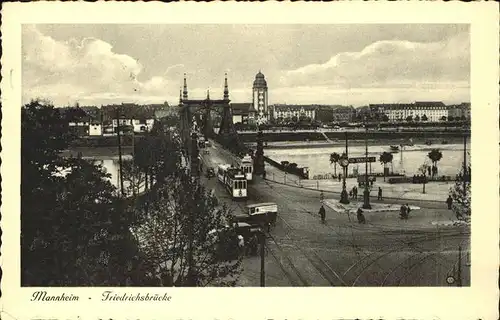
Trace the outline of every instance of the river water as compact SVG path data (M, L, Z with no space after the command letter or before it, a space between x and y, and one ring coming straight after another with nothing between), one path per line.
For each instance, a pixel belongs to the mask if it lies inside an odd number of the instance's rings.
M448 144L446 145L417 145L404 147L403 151L393 153L393 163L387 166L396 173L403 173L407 175L419 174L418 169L423 163L431 164L430 160L427 155L434 148L441 150L443 157L438 163L439 175L449 175L453 176L459 172L463 163L463 144ZM334 165L329 162L330 154L334 152L341 154L345 151L345 147L339 146L334 147L296 148L277 149L267 148L264 151L265 155L278 162L285 161L297 163L299 167L308 167L311 180L316 175L332 174L334 171ZM119 162L117 156L110 156L106 157L101 157L89 158L97 163L101 164L107 173L111 174L110 182L117 187L119 186ZM368 165L368 172L377 173L383 173L383 166L378 160L381 153L385 151L390 151L388 146L375 146L369 145L368 150L368 155L376 157L377 161ZM363 157L365 153L365 146L348 146L349 157ZM350 164L348 168L350 174L357 169L360 174L365 173L365 163L358 164ZM468 143L467 156L469 162L470 160L470 143ZM131 159L131 155L124 155L123 159ZM337 164L337 173L342 169Z
M418 169L423 163L431 164L428 154L432 149L437 148L441 151L443 155L442 159L438 163L439 175L448 175L453 176L459 172L463 163L464 154L463 149L463 144L449 144L445 145L423 145L405 146L403 150L393 154L393 160L392 165L388 164L389 170L393 170L396 173L403 173L407 175L419 174ZM335 152L341 154L345 152L345 147L337 146L339 147L328 147L281 149L266 148L264 151L265 155L278 162L285 161L292 163L297 163L299 167L309 167L309 177L312 178L316 175L334 174L334 165L330 163L329 159L331 153ZM383 166L379 161L380 154L385 151L390 151L388 146L372 146L368 145L368 156L375 156L377 161L368 165L368 173L383 173ZM348 148L348 153L349 157L363 157L365 154L365 146L353 146ZM358 164L350 164L348 168L350 174L357 169L360 174L365 173L365 163ZM467 161L470 162L470 143L467 146ZM337 165L337 173L341 170L341 166Z
M105 157L87 158L87 160L93 160L97 164L101 164L105 171L111 175L110 181L115 187L119 188L119 161L118 156L108 156L110 157ZM123 155L121 158L125 160L132 159L132 155ZM125 181L123 186L127 187L127 182Z

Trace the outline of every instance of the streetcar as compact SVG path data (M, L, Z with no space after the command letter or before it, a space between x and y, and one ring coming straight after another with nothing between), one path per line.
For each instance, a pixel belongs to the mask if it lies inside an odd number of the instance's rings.
M231 195L233 199L243 199L247 198L247 181L245 175L241 171L241 170L233 167L228 164L218 165L217 176L218 180L223 184Z
M263 203L259 203L247 205L246 208L248 216L251 218L250 221L263 222L269 226L271 225L275 225L277 217L278 211L278 207L276 203L270 202Z
M247 181L252 181L253 177L253 161L251 157L252 156L246 155L248 156L244 156L240 161L240 167L243 172L245 176Z

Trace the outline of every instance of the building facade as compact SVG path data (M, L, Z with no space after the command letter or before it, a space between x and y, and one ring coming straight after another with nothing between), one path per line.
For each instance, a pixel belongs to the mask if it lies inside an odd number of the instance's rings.
M249 114L251 113L252 107L252 103L230 103L232 112L233 123L236 124L238 123L247 124L249 119Z
M276 104L272 106L273 114L274 119L278 122L294 122L299 121L305 119L312 120L316 120L316 113L317 105L294 105L280 104Z
M253 101L252 103L253 109L250 116L252 118L259 124L266 123L271 120L272 115L269 111L268 100L268 91L267 82L264 75L259 71L257 74L253 83L252 95Z
M449 109L449 113L448 117L450 118L457 119L470 119L471 115L471 104L469 103L462 103L458 105L451 105Z
M405 121L410 117L414 120L432 122L437 122L448 117L449 109L444 103L431 101L430 102L418 101L411 104L369 104L370 113L375 114L382 114L386 115L389 121L394 122Z
M333 108L332 113L333 122L338 122L336 123L345 122L352 122L354 119L356 115L356 110L354 107L350 106L337 106Z

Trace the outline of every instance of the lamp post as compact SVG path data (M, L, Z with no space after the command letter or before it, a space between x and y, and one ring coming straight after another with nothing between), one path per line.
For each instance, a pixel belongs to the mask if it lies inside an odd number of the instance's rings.
M343 169L343 179L340 203L345 204L349 204L350 202L348 196L348 194L346 188L346 181L347 169L349 162L346 153L343 153L339 160L340 165Z
M370 209L372 208L370 204L370 193L368 183L369 185L368 174L368 127L366 121L366 117L365 119L365 179L364 198L364 202L362 208L365 209Z

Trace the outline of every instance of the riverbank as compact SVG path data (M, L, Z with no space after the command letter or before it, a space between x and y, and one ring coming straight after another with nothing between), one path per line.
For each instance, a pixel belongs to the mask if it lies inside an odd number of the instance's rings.
M264 147L266 149L275 149L314 148L339 147L345 146L345 140L335 140L333 141L266 141ZM412 139L414 145L421 145L427 148L443 148L450 144L463 144L463 137L447 138L447 144L442 144L442 140L436 139ZM367 141L369 146L385 146L405 144L409 142L408 140L394 139L368 139ZM348 146L365 146L365 140L348 140ZM256 147L256 143L247 143L245 144L251 147ZM425 143L430 140L433 144L428 145Z
M70 149L64 150L61 154L62 157L77 157L80 153L83 158L87 158L102 159L102 158L107 159L115 157L118 157L119 152L117 147L109 146L107 147L71 147ZM133 153L133 146L122 146L122 155L127 156L131 156Z
M347 134L348 141L364 140L368 135L368 139L380 141L409 141L411 138L414 142L418 140L424 143L430 139L434 143L440 143L443 141L456 141L464 138L464 131L392 131L371 131L367 133L363 131L349 131ZM292 141L299 142L325 142L325 143L338 141L339 143L346 140L346 131L336 131L332 132L317 130L319 131L275 132L265 132L263 136L265 142L288 142ZM250 132L239 132L240 140L244 143L254 143L256 140L256 133ZM470 132L466 134L470 136Z

